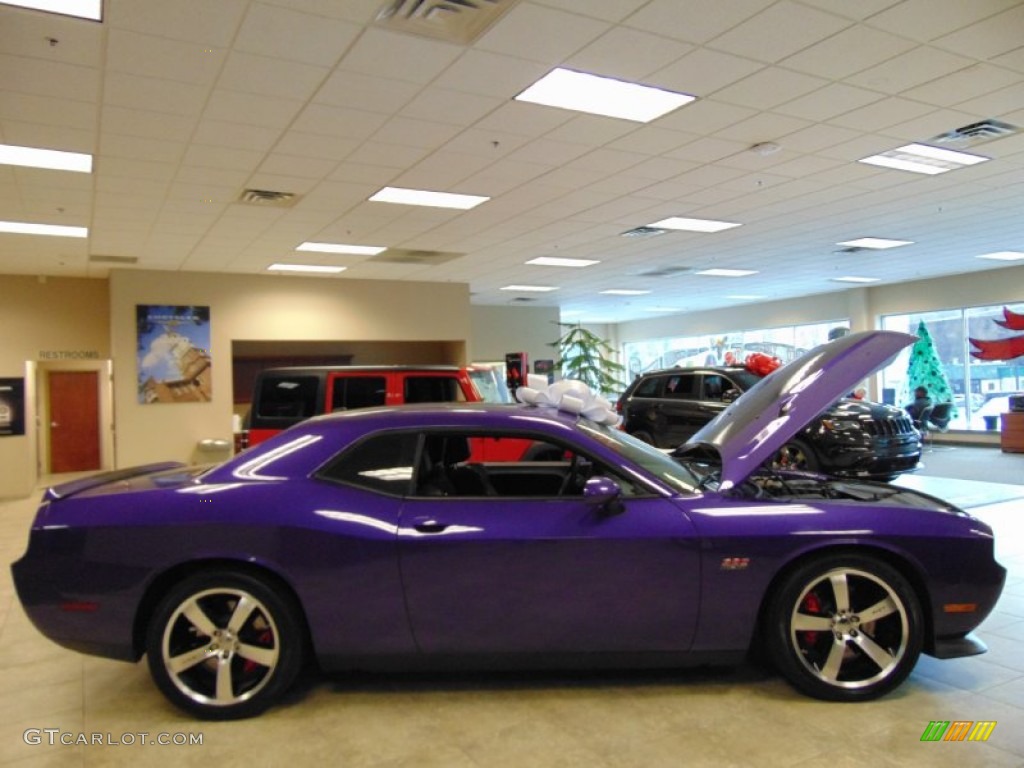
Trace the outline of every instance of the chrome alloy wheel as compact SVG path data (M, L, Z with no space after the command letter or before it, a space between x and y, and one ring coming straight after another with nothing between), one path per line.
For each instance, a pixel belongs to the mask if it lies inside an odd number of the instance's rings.
M925 627L920 596L898 568L870 553L851 552L826 554L803 563L787 574L769 599L765 630L770 656L778 669L794 687L816 698L835 701L863 701L876 698L894 689L908 677L923 650Z
M254 596L240 589L219 588L205 590L190 596L176 608L165 625L161 647L161 656L169 678L183 695L199 704L222 707L235 705L254 697L271 680L279 659L278 631L270 611Z
M895 671L907 652L910 629L907 608L891 586L873 574L858 569L833 569L806 585L793 607L789 623L790 642L798 657L809 672L828 685L851 689L864 688L885 679Z

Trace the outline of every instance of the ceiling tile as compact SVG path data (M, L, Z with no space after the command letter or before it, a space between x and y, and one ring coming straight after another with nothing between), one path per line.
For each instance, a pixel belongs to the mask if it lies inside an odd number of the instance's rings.
M250 8L234 42L234 48L239 51L324 67L332 67L337 63L343 53L358 36L361 27L338 19L333 19L276 6L256 2Z
M304 106L304 102L296 99L284 99L247 93L217 89L212 93L203 115L204 120L208 120L241 123L267 129L282 130L292 122Z
M784 59L780 64L785 67L827 78L840 79L885 62L889 59L916 47L916 42L869 26L858 25L843 30L825 40Z
M835 15L800 5L790 0L780 0L753 17L717 37L708 44L712 48L766 62L777 62L817 43L849 26L851 21Z
M328 72L326 68L246 53L234 52L229 56L217 83L219 88L286 99L308 100L324 80Z
M921 46L884 62L847 78L848 83L890 94L898 94L914 87L972 65L971 60L966 58L925 46Z
M461 52L459 47L442 42L375 28L366 29L340 62L340 70L422 84L431 82L458 58Z
M867 20L869 24L901 36L922 42L934 41L943 36L954 34L961 30L967 31L975 23L994 16L1006 9L1018 4L1020 0L973 0L967 3L955 2L935 2L931 0L906 0ZM960 40L966 44L979 30L975 30ZM956 51L968 55L975 55L968 51ZM1002 31L1012 33L1010 28Z
M652 75L649 79L650 84L675 90L700 97L706 97L731 84L761 69L763 65L752 60L704 48L699 48Z
M211 85L224 64L226 53L222 48L211 49L200 43L168 40L158 36L148 35L113 28L109 30L106 54L106 71L116 72L200 85Z
M250 0L219 0L215 4L205 0L130 0L126 2L111 2L107 1L105 11L104 24L112 28L218 47L230 46Z
M647 82L646 77L669 66L693 49L692 45L638 30L618 27L606 32L579 52L566 59L564 65L572 69L638 82Z
M885 97L879 93L839 83L835 83L807 95L793 100L775 108L775 112L814 121L824 121L841 114L881 100Z
M515 4L499 23L493 26L476 42L475 47L480 50L522 58L548 65L560 63L602 35L609 27L606 22L528 3ZM600 72L611 76L616 76L615 72Z
M664 35L688 42L703 44L722 34L771 5L776 0L735 0L726 4L715 0L689 0L682 10L678 0L653 0L625 20L626 25L657 34Z
M769 109L817 90L828 84L827 80L775 67L767 67L734 84L718 90L715 94L715 100L760 109Z

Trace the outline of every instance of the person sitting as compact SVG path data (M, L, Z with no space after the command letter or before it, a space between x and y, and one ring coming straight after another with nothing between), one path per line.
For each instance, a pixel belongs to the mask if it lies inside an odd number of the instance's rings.
M905 410L909 413L916 426L920 425L924 410L932 406L932 401L925 387L919 386L914 391L914 398L913 402L905 406Z

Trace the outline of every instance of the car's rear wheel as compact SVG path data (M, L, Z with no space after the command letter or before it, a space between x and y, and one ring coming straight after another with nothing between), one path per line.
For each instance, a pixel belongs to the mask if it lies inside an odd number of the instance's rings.
M772 460L772 467L778 469L786 469L813 472L819 471L820 463L816 456L807 444L800 440L795 439L786 443L775 455Z
M768 614L768 650L775 665L794 687L815 698L837 701L872 700L892 690L909 675L919 657L923 642L923 622L919 599L910 584L896 569L873 557L852 554L825 557L803 565L786 578L772 599Z
M147 631L148 664L154 681L171 702L194 715L209 719L235 719L256 715L274 703L292 683L302 666L304 646L302 624L292 600L278 589L249 574L231 571L212 571L194 575L172 588L157 606Z

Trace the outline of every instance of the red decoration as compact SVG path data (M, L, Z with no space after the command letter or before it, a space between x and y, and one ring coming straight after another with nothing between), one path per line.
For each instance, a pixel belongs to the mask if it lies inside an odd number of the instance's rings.
M746 359L744 365L750 372L760 376L766 376L781 366L781 362L779 358L760 353L752 353Z
M977 359L989 361L1010 360L1024 355L1024 335L1010 338L998 340L981 340L970 338L970 343L978 349L971 351L971 356ZM1004 307L1004 320L993 320L996 324L1013 331L1024 331L1024 315L1012 312Z

